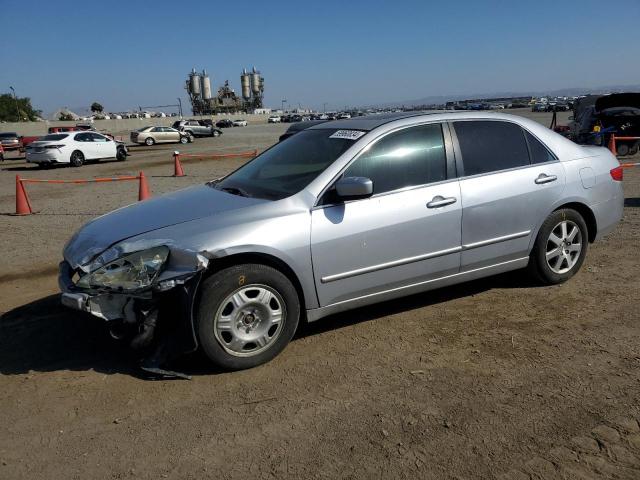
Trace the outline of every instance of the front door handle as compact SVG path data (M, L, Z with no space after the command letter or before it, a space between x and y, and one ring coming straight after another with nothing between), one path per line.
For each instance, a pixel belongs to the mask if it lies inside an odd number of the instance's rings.
M456 202L458 200L454 197L451 197L445 198L439 195L434 197L431 201L426 204L427 208L437 208L452 204Z
M537 184L543 184L555 181L557 180L557 176L555 175L548 175L544 173L541 173L535 180L536 185Z

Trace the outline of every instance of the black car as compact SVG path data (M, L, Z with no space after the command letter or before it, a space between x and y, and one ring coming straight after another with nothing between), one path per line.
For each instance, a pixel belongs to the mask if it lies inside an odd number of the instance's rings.
M303 130L318 124L324 123L328 120L314 120L310 121L301 122L301 121L293 123L286 131L286 132L279 137L280 142L286 139Z
M570 127L571 138L578 143L583 144L608 145L611 135L630 137L640 137L640 93L620 93L601 96L591 95L577 99L574 105L574 115ZM617 155L635 154L640 147L640 140L621 140L616 142Z
M218 121L217 121L215 125L219 128L231 128L235 125L233 125L233 121L229 119L223 119Z

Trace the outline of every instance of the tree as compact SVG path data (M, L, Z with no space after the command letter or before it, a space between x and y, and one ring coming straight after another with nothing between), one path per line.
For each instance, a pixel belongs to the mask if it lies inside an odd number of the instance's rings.
M39 110L34 109L31 104L30 98L26 97L22 98L20 97L14 98L14 96L10 94L0 94L0 121L13 122L29 120L27 121L36 121L41 114Z
M103 112L104 108L103 107L100 103L96 102L93 102L90 108L91 110L91 112L98 113L99 113Z
M74 118L72 114L67 112L62 112L61 114L60 112L59 119L61 121L70 121L74 120Z

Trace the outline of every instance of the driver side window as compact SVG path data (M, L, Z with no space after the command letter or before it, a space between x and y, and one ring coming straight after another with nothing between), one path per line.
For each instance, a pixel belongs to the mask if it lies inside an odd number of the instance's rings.
M379 194L413 186L417 186L431 183L446 180L446 158L442 128L440 124L429 124L409 128L387 135L372 145L357 158L345 171L344 177L367 177L373 181L373 194Z

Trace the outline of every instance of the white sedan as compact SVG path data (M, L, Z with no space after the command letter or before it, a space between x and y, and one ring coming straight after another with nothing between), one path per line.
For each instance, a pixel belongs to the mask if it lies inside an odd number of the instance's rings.
M26 156L27 162L43 165L48 165L60 163L65 163L75 167L83 165L86 161L114 158L122 162L127 156L127 150L125 145L99 133L90 131L78 131L52 134L47 135L31 143L26 150Z
M247 121L243 119L238 119L233 121L233 126L236 127L246 127L247 125Z
M268 118L268 123L280 123L281 121L281 117L276 115L274 115L269 117Z

